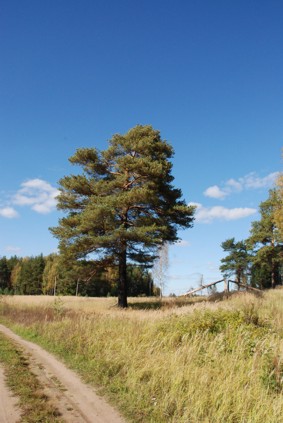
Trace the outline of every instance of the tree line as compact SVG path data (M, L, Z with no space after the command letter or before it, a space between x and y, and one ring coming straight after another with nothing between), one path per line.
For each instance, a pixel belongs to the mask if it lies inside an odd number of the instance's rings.
M117 270L111 267L104 269L99 268L95 269L86 261L68 263L58 254L51 254L45 257L41 255L30 257L21 257L15 256L8 258L4 256L0 258L0 294L35 295L71 295L94 296L117 296ZM136 296L147 295L145 296L159 295L159 288L154 286L152 276L148 270L134 265L129 265L127 271L127 275L129 283L129 296Z
M222 259L220 269L225 277L234 277L236 282L247 284L261 289L274 288L278 285L282 285L283 281L283 176L281 175L278 179L276 188L270 190L267 200L261 202L259 208L260 216L260 220L252 222L250 231L250 235L246 240L237 241L233 238L225 240L221 245L227 256Z

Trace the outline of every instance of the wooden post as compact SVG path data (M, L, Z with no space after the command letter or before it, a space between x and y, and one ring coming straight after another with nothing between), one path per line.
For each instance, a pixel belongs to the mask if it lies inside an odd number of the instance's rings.
M217 284L224 281L223 280L223 279L204 285L201 286L197 288L195 288L189 291L182 295L180 296L187 296L191 295L196 292L197 292L206 288Z
M229 292L227 280L225 277L223 281L224 285L224 292L227 293Z
M79 278L77 279L76 290L76 296L78 296L79 280Z

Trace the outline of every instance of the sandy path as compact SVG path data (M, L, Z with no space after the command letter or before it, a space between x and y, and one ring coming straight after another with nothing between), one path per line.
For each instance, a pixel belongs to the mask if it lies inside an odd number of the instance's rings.
M37 345L23 339L4 326L0 324L0 331L13 340L27 353L30 364L31 371L35 373L45 388L46 395L50 398L61 414L62 418L69 423L126 423L116 410L111 407L104 399L98 396L93 388L83 383L77 374L69 369L52 355ZM1 418L1 406L0 409L0 423L13 423L13 420L6 420ZM0 391L2 397L2 386Z
M5 384L5 380L4 369L0 367L0 423L15 423L19 422L20 418L20 411L17 405L17 398L12 395L12 394Z

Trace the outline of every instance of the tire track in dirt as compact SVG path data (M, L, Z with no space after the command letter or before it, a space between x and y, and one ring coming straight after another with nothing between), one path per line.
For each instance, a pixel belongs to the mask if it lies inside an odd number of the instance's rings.
M36 344L25 340L0 323L0 331L18 344L24 351L28 357L31 371L35 374L44 387L44 392L58 410L65 421L69 423L125 423L125 421L117 411L106 402L103 398L99 397L93 388L85 384L75 372L69 369L52 355Z
M16 397L12 393L9 388L7 388L5 381L5 375L4 370L0 365L0 423L16 423L20 421L20 410L18 406L18 401Z

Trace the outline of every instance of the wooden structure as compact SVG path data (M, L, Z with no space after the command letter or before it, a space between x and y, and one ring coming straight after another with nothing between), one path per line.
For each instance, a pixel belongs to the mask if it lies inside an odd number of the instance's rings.
M204 285L202 285L189 291L182 295L180 296L189 296L197 292L209 287L214 286L219 283L223 282L224 286L224 292L229 293L230 283L233 283L239 286L240 287L244 288L247 290L249 290L257 292L261 292L262 291L258 289L250 286L246 284L241 283L236 281L224 279L223 279Z

